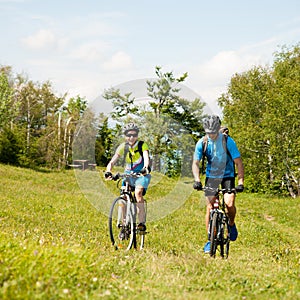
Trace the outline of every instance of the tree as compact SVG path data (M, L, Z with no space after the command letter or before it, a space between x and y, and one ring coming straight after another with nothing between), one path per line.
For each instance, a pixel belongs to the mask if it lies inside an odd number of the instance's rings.
M113 107L113 112L111 113L111 117L116 120L120 119L118 118L123 118L131 114L136 114L138 111L138 107L134 104L135 98L131 97L132 93L127 93L123 95L121 94L119 89L110 88L112 89L105 90L103 96L103 98L109 101L112 101Z
M100 127L98 131L95 148L95 157L97 165L104 166L106 166L111 159L112 155L113 137L113 129L109 128L108 123L108 117L104 117L103 115L99 117L102 119Z
M230 129L231 134L238 144L245 164L247 167L247 172L256 172L256 177L251 183L247 181L253 191L258 191L260 186L262 186L268 177L272 177L272 170L269 164L270 162L268 157L270 148L268 138L264 133L264 127L263 122L266 109L267 93L271 83L271 79L268 70L260 67L256 67L251 70L240 74L235 74L231 79L227 93L222 95L219 99L219 104L223 109L224 118L223 123L227 125Z
M299 152L300 146L300 121L299 117L300 105L300 46L295 46L290 49L284 46L282 51L275 53L275 60L272 74L273 78L273 83L268 103L268 110L265 116L265 121L267 133L270 139L270 154L273 160L273 165L274 175L279 183L286 185L292 197L300 196L300 156Z
M157 80L148 80L147 83L148 96L154 99L148 102L153 111L156 123L160 124L160 128L153 137L154 161L154 169L161 170L161 156L163 152L167 154L165 158L169 173L178 175L191 169L191 158L184 158L185 155L190 155L191 150L194 146L191 141L187 142L189 146L184 144L185 139L184 136L189 134L194 135L194 140L196 139L195 134L199 133L202 127L198 116L203 114L204 104L197 98L192 101L190 101L179 96L180 89L180 84L187 78L188 74L186 73L177 78L170 72L163 73L160 66L156 66L155 71L157 76ZM164 149L166 144L166 140L168 146L166 150ZM153 121L148 124L150 128ZM161 130L166 127L166 130Z
M77 134L82 134L85 129L81 130L84 126L87 126L87 123L80 123L80 121L83 117L87 110L87 103L86 99L81 97L78 95L75 97L71 97L66 105L61 107L60 115L60 119L58 122L58 129L59 135L60 149L59 168L64 167L69 163L72 158L72 145L74 141L75 132L77 131ZM85 118L88 118L88 112ZM88 120L92 121L92 118Z
M150 147L153 160L153 170L160 171L167 169L167 173L172 176L181 174L181 169L184 169L187 174L191 169L191 154L194 142L199 135L202 129L202 125L199 121L203 113L204 104L198 99L191 101L180 97L179 93L181 89L180 84L187 78L187 72L177 78L173 74L173 72L162 72L161 67L155 67L155 73L158 79L147 80L147 94L150 98L146 105L136 105L135 100L131 92L121 96L120 90L111 89L106 91L102 97L113 102L113 112L111 116L116 122L116 133L120 133L120 129L125 122L132 121L136 122L141 128L141 139L146 140ZM189 140L183 137L189 135L193 136ZM112 141L117 140L119 143L119 138L113 138Z
M274 193L285 193L287 185L292 196L299 195L299 142L300 125L298 116L300 105L300 55L299 46L289 49L284 49L275 55L275 60L272 68L255 67L249 71L239 74L235 74L231 79L227 92L219 98L219 104L223 108L224 120L230 128L232 134L239 145L246 168L246 174L249 174L246 182L251 191L270 191Z
M61 106L64 101L64 98L55 96L50 82L40 83L38 82L28 81L24 78L18 77L19 82L18 87L18 95L19 107L16 125L20 127L20 130L24 136L25 144L22 159L24 165L53 165L57 151L52 147L56 147L56 115L57 109Z

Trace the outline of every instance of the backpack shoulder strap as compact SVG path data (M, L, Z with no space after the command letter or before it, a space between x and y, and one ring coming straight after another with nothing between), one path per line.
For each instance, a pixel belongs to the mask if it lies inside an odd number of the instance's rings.
M202 145L202 154L205 155L206 155L207 146L208 142L208 138L206 134L203 138Z
M143 158L143 152L142 148L144 141L139 141L138 144L138 150L137 150L140 154Z
M205 161L207 146L208 142L208 138L206 134L203 138L202 143L202 166L201 171L203 175L205 172Z
M236 177L237 173L236 175L235 166L235 164L229 151L227 145L228 135L223 133L223 137L222 144L223 142L223 147L227 154L230 158L232 162L233 166L234 173L234 177Z
M231 159L232 159L232 157L227 147L228 135L223 133L222 144L223 144L223 148Z

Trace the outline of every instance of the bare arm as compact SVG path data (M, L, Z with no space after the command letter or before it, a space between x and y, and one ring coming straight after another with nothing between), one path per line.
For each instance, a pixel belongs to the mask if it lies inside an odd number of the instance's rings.
M144 165L144 167L148 169L150 163L149 152L150 151L147 150L143 151Z
M194 159L192 165L192 171L194 178L195 181L200 182L200 176L199 161Z
M238 183L239 185L243 185L244 183L244 168L243 163L241 158L240 157L235 159L234 158L234 162L237 168L238 176Z
M119 154L115 153L111 160L108 164L106 168L106 172L111 172L113 167L116 163L118 160L120 156Z

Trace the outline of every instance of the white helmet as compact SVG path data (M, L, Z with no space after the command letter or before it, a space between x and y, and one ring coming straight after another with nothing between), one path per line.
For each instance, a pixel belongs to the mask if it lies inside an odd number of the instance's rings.
M139 130L138 126L134 123L129 123L125 125L124 125L123 129L123 133L126 135L127 132L132 131L136 131L138 134Z
M210 115L212 116L209 116L203 120L203 126L206 133L214 133L212 134L219 132L221 124L221 121L219 117L215 115Z

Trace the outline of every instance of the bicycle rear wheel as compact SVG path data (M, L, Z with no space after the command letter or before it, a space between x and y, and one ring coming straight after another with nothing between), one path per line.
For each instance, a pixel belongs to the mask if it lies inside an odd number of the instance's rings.
M116 250L121 249L128 250L132 247L134 239L134 228L133 219L131 213L126 216L127 208L127 201L121 197L117 197L113 202L110 211L108 223L109 227L109 232L112 245L114 246Z
M218 215L215 211L215 213L213 213L210 228L210 243L211 241L210 250L210 256L215 257L217 246L217 242L218 236L217 238L218 230L218 225L217 223Z

